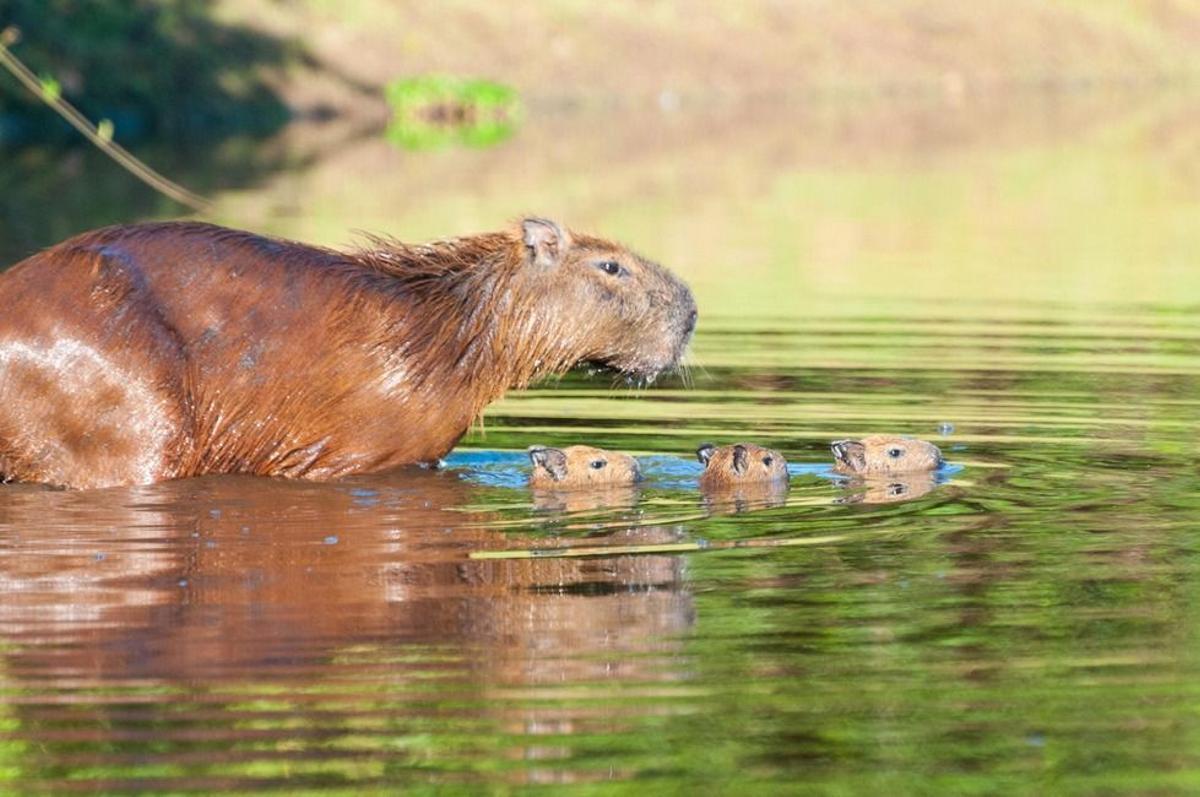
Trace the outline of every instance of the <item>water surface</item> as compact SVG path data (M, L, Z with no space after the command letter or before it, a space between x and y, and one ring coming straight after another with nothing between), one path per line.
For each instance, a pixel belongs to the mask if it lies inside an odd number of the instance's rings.
M401 152L370 135L329 147L293 133L261 153L276 165L252 177L216 174L220 220L321 242L345 241L356 226L418 238L489 228L530 209L634 243L693 282L702 312L690 372L639 391L581 374L502 400L441 472L402 472L319 485L214 477L125 490L72 493L9 485L0 496L0 775L16 791L212 790L358 793L521 791L551 784L581 792L1176 793L1200 784L1200 646L1200 480L1195 432L1200 404L1199 153L1186 97L1154 102L1032 99L967 111L939 105L829 106L719 117L653 116L627 130L568 114L531 117L515 138L490 151ZM601 495L533 495L521 486L521 449L573 441L629 450L645 458L652 478L641 489ZM828 440L882 430L934 439L956 467L942 483L916 481L897 491L835 482L826 471ZM743 439L779 447L796 466L789 493L757 501L708 499L693 488L695 445ZM576 547L612 546L613 553L570 557Z

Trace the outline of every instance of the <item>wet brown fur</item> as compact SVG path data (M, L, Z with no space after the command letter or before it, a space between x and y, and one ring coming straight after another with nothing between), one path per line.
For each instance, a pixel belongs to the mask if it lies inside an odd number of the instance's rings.
M639 466L635 458L626 454L580 445L575 445L560 449L534 446L529 449L532 467L529 480L532 488L552 490L625 487L635 484L641 477Z
M700 478L700 488L711 489L731 485L764 482L775 483L788 481L787 460L777 451L750 443L740 443L717 448L707 444L698 449L697 456L706 466Z
M447 453L485 407L506 391L590 360L644 379L677 365L695 324L695 305L686 287L669 273L617 244L567 233L552 222L528 218L513 229L415 246L378 238L360 251L341 252L199 223L173 222L112 227L80 235L15 265L0 281L0 478L84 487L139 483L211 473L239 473L321 479L435 460ZM619 279L600 272L596 263L607 258L622 264Z

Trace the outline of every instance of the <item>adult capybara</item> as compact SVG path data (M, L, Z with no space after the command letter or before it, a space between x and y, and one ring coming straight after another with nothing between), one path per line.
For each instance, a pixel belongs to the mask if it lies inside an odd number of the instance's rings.
M642 478L636 459L626 454L580 445L574 445L561 449L532 445L528 450L532 466L529 482L532 487L539 489L566 489L595 488L633 485Z
M877 434L867 436L857 440L841 440L831 443L831 451L835 459L835 471L843 473L857 475L874 475L932 471L942 466L943 460L940 450L934 445L925 441L909 437Z
M111 227L78 236L20 262L0 278L0 472L6 480L36 481L83 488L147 482L211 473L240 473L320 479L436 460L450 450L487 405L509 390L588 361L644 380L677 366L696 323L696 305L687 287L670 273L616 243L568 232L552 221L528 217L510 229L415 246L377 238L362 250L342 252L199 223L173 222Z

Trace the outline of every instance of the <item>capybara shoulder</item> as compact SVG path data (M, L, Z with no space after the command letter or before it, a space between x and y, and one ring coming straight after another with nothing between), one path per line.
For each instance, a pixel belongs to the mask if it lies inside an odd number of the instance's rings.
M943 464L942 454L938 447L926 441L904 436L878 434L856 439L837 440L830 445L835 461L835 470L841 473L861 475L909 473L935 470Z
M700 486L705 489L737 484L765 482L788 482L787 460L777 451L750 443L740 443L718 447L711 444L701 445L697 450L697 457L705 467L700 479Z
M626 454L580 445L573 445L562 449L540 446L531 446L528 451L532 466L530 486L541 489L567 489L629 486L641 480L641 473L636 459Z

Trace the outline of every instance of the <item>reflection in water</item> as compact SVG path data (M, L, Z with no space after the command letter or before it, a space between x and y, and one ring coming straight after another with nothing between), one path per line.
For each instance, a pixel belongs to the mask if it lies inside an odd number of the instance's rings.
M540 511L572 514L603 509L631 509L636 506L641 491L635 486L615 486L602 488L563 490L541 489L535 488L531 490L533 509Z
M729 513L741 513L782 506L786 503L789 489L787 480L770 481L745 482L721 484L706 486L702 493L704 506L707 512L714 514Z
M540 710L533 690L529 707L510 702L508 690L617 682L643 684L678 681L685 675L673 661L695 613L683 580L684 560L668 556L617 556L602 560L467 561L465 553L511 545L506 535L489 527L490 513L471 509L487 492L450 475L417 471L329 486L240 478L207 478L126 490L69 493L18 488L6 491L0 522L5 542L0 569L4 689L26 696L9 719L42 744L42 752L23 764L27 776L48 775L77 758L66 743L84 728L111 728L115 739L126 738L127 727L178 726L164 738L185 744L189 728L205 727L228 711L228 741L245 738L237 726L244 719L261 726L263 738L283 739L294 722L322 728L314 739L353 738L320 704L345 699L362 708L374 700L397 700L428 685L434 699L496 701L491 722L503 733L536 735L550 723L559 735L596 722L596 711ZM198 720L180 713L180 694L242 689L248 683L249 693L206 699ZM619 531L621 544L661 540L673 533L650 528ZM259 701L292 707L300 715L286 722L272 711L254 721ZM321 697L324 671L341 672L346 684ZM95 689L116 690L111 699L91 699ZM49 698L64 688L77 697L63 701ZM266 681L285 690L251 686Z
M849 492L837 501L841 503L883 504L907 501L923 497L932 491L940 482L937 474L930 472L918 472L871 477L848 478L841 482L841 486Z

